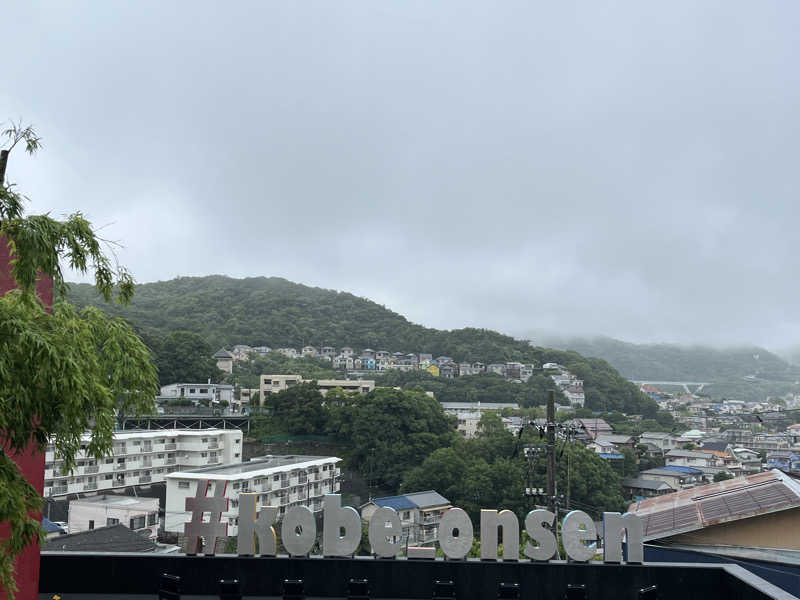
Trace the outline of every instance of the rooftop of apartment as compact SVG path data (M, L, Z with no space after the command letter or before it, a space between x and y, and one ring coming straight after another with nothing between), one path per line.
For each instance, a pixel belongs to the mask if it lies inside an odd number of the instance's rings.
M141 498L118 495L105 495L100 495L73 500L70 505L98 505L111 508L138 509L137 508L152 510L154 506L157 510L159 501L158 498Z
M214 476L218 476L233 480L249 479L260 474L287 472L297 469L319 466L333 462L340 462L342 458L327 456L283 455L251 459L247 462L211 466L171 473L166 475L166 479L207 479Z

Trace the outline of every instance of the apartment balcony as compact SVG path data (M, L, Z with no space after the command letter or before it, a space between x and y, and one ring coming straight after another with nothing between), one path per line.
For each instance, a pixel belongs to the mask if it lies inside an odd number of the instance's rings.
M116 464L114 468L115 471L123 471L127 469L125 468L128 468L126 464L122 463L123 464Z
M94 474L99 473L100 467L99 465L88 465L90 466L85 466L83 472L86 474Z
M173 451L177 449L177 443L166 443L164 446L164 450L167 451Z
M173 458L167 458L166 460L166 464L169 465L175 465L177 461L176 458L172 457Z
M150 468L154 465L153 464L152 460L143 460L141 466L143 468Z
M218 464L220 461L218 457L211 457L207 459L207 464Z
M302 485L307 483L308 481L308 477L302 476L301 475L298 479L298 484Z
M60 486L56 487L52 487L51 490L50 495L62 495L66 494L68 490L67 486Z
M210 441L208 444L208 448L211 449L215 449L219 448L219 442L217 441Z
M83 486L84 491L91 491L96 490L98 489L98 485L95 481L94 483L88 483L84 484L84 488Z
M438 523L441 519L441 515L427 515L423 517L422 522L424 525L428 525Z
M113 455L115 456L119 456L127 454L127 450L126 446L117 446L113 447Z
M138 482L141 484L150 483L152 479L152 477L148 475L149 476L143 476L139 477Z

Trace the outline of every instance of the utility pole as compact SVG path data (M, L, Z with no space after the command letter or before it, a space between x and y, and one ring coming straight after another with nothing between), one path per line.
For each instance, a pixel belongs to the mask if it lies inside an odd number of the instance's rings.
M546 409L547 415L546 431L547 437L547 485L548 505L551 512L556 513L556 482L555 477L556 473L555 460L555 415L554 390L548 390L547 403Z

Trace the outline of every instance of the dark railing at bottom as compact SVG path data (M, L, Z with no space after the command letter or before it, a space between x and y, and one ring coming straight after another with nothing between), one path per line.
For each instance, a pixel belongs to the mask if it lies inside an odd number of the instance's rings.
M41 560L40 592L50 594L100 594L108 598L123 597L127 594L157 594L164 573L180 578L180 594L219 597L220 580L236 581L236 592L248 596L284 597L286 581L301 582L303 596L344 598L364 595L355 591L368 589L370 598L431 599L434 595L461 600L507 598L565 599L614 600L656 597L660 600L790 600L794 597L735 565L667 563L624 564L511 561L378 559L370 557L342 558L300 557L242 557L227 555L209 557L174 554L43 553Z

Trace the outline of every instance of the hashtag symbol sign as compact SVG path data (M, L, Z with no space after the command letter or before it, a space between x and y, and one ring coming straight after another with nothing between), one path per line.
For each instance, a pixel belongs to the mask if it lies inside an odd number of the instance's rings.
M184 530L187 541L186 554L194 554L203 553L213 555L217 538L227 536L227 524L220 522L222 513L228 509L228 500L224 496L227 483L225 480L214 480L214 496L207 495L211 480L198 480L196 495L185 499L185 510L191 511L191 521L185 523ZM204 522L203 518L205 513L209 513L209 520Z

